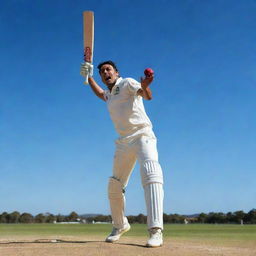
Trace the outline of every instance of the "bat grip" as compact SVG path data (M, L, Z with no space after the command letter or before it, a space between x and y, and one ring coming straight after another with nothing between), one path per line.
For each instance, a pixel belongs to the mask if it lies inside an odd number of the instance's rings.
M84 84L88 85L89 84L88 79L88 74L85 78Z

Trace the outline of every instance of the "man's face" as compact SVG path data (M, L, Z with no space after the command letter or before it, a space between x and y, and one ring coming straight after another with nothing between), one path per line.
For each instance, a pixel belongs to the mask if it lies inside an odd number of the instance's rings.
M100 74L102 81L102 82L108 86L114 85L119 76L119 73L114 69L112 65L108 64L104 64L101 68L100 70Z

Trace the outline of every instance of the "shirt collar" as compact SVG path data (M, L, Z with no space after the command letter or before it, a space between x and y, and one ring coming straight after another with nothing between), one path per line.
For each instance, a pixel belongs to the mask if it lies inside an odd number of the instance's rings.
M114 86L118 85L121 81L122 79L122 77L119 77L116 81L115 85Z
M120 83L121 82L123 78L121 77L119 77L116 81L115 85L112 87L111 93L112 93L114 88L117 87L118 83L119 85ZM110 91L109 88L108 90Z

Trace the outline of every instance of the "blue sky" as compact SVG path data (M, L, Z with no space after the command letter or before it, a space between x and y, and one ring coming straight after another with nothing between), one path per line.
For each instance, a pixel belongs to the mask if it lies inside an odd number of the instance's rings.
M224 212L240 210L248 211L256 207L256 141L255 137L256 123L255 113L256 103L256 2L252 0L245 1L231 0L201 1L197 0L105 1L61 1L3 0L0 9L0 178L0 212L17 210L34 214L46 212L67 214L74 210L79 213L96 213L109 214L107 195L107 182L112 170L112 158L114 151L114 140L117 136L104 102L94 96L89 87L85 86L79 72L83 56L82 27L82 11L87 10L95 11L95 45L94 60L95 66L102 61L111 59L117 63L122 76L139 79L147 66L155 70L155 80L151 87L154 99L144 104L153 123L158 142L159 157L165 176L165 212L184 214L204 212ZM127 215L145 213L144 199L140 181L139 168L137 164L126 190L127 201ZM96 69L94 78L100 82Z

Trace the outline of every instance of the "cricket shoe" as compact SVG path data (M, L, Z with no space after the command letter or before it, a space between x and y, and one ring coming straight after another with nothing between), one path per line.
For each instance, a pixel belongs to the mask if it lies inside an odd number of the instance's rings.
M159 247L163 245L162 230L159 228L151 228L149 231L150 237L146 245L147 247L156 248L154 247Z
M121 235L130 230L130 224L128 223L124 226L125 227L121 229L113 228L113 229L111 233L106 239L105 241L111 243L118 241L120 239Z

